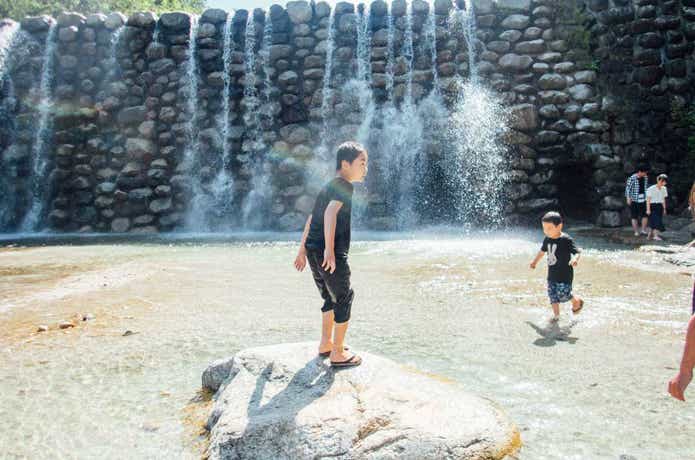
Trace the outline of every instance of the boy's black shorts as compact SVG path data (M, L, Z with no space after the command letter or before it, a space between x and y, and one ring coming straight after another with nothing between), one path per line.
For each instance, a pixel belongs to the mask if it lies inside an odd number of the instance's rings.
M647 217L646 212L646 202L640 202L632 201L630 207L631 219L639 219Z
M321 311L325 312L333 310L336 323L344 323L350 320L351 307L354 297L354 293L350 285L350 276L351 274L347 259L342 257L336 257L336 270L332 273L328 272L321 266L323 262L323 251L317 250L307 249L307 257L315 283L324 301Z

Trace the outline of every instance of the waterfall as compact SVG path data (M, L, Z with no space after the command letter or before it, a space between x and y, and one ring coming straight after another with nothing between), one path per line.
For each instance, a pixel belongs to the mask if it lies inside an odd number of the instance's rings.
M0 83L3 80L7 72L6 61L17 39L17 34L19 30L19 23L15 23L11 26L3 26L10 28L8 32L3 30L0 36Z
M260 118L258 112L259 103L257 89L256 58L256 33L253 12L249 11L246 27L245 36L245 48L244 52L245 58L244 88L243 93L244 119L246 131L246 138L243 149L245 153L256 152L262 148L259 133L259 126Z
M432 68L432 93L439 93L439 78L437 66L437 43L436 36L437 26L436 22L435 5L432 1L429 6L429 13L425 31L425 43L429 43L431 64Z
M198 22L197 17L191 15L190 22L188 49L186 68L187 96L186 101L188 117L185 130L186 136L186 142L185 157L187 163L193 163L198 152L198 138L197 134L198 126L198 81L199 73L196 48L197 38Z
M497 97L491 90L469 81L464 83L460 81L456 100L450 118L450 136L452 148L445 157L445 175L448 189L456 190L458 196L453 198L454 220L461 223L481 223L487 225L501 224L503 187L506 181L505 150L500 138L507 128L507 113ZM466 199L475 196L474 200Z
M232 53L233 45L233 16L230 12L227 17L223 31L223 73L224 83L222 107L221 128L222 136L222 170L226 172L230 163L230 144L229 140L230 120L231 74Z
M508 128L508 115L496 94L480 83L476 60L476 34L475 15L472 3L467 1L465 10L457 9L453 11L454 19L463 34L468 49L469 67L469 79L465 82L459 79L456 99L449 119L448 138L452 148L444 158L443 169L447 189L456 191L456 196L450 196L454 214L453 220L460 223L472 224L495 225L502 222L503 191L507 178L505 163L505 148L500 138ZM475 200L465 199L475 195Z
M159 44L160 29L160 22L158 21L156 21L155 26L155 28L153 32L152 42L156 44Z
M414 54L413 34L412 15L412 0L407 1L406 23L406 27L404 39L402 47L402 55L406 57L407 61L406 87L404 99L404 103L406 107L406 110L411 110L413 105L412 82L412 78Z
M206 214L209 207L207 198L204 193L200 175L198 132L198 83L199 71L197 59L197 43L198 17L190 16L190 23L187 56L185 68L186 73L184 91L186 95L186 108L187 120L185 124L185 142L183 158L183 168L189 176L191 181L189 209L185 225L187 229L198 230L207 230Z
M323 81L321 112L322 122L321 143L318 150L320 159L327 161L329 160L329 147L327 140L329 130L328 125L330 111L330 107L332 99L331 82L333 66L333 55L335 44L335 6L330 11L328 27L328 36L326 42L326 58Z
M267 105L271 102L272 86L271 76L273 72L270 57L270 48L272 44L273 25L270 16L270 10L268 10L265 15L262 44L259 54L262 60L262 67L264 76L263 85L263 90L262 94L263 102L266 106L262 112L265 117L272 117L273 115Z
M478 70L476 60L476 42L477 40L475 32L476 29L475 14L472 2L467 0L466 5L465 28L464 28L466 40L469 52L468 54L469 58L469 70L471 81L476 85L479 81Z
M394 19L392 13L392 6L389 2L387 18L387 53L388 53L386 69L387 80L386 83L387 101L389 102L393 101L394 81L395 52L394 35Z
M40 84L40 99L38 105L38 123L32 149L32 159L33 163L31 181L31 205L20 227L23 232L34 231L40 223L44 207L44 203L47 199L47 179L46 174L50 159L48 149L52 134L52 119L53 111L52 88L57 40L56 41L57 26L54 21L50 27L45 41Z
M248 140L245 144L244 151L252 154L250 167L251 171L250 187L242 207L242 228L258 230L264 228L270 203L271 193L270 171L267 171L264 162L264 155L265 145L262 134L261 118L259 112L260 102L257 89L257 81L256 49L257 42L255 24L252 13L249 13L246 30L244 91L245 109L244 119L246 124ZM268 105L271 93L271 85L269 61L269 57L272 34L272 24L268 11L265 16L265 22L262 42L258 52L264 74L264 82L262 94L265 109Z
M461 9L456 2L455 7L451 12L449 19L450 29L454 32L462 34L468 51L469 75L470 81L475 84L479 84L479 77L476 59L476 45L477 41L476 34L476 25L475 14L472 1L466 0L465 9Z
M367 6L363 6L358 16L357 35L357 53L358 79L362 81L371 82L371 39L370 16L370 10L367 9Z
M357 137L357 141L365 145L369 142L369 136L375 112L375 106L372 88L371 43L370 12L365 5L359 16L359 21L357 31L357 63L358 69L357 80L351 92L357 95L362 121L358 130Z
M19 42L23 42L26 38L20 31L19 24L15 23L8 33L0 35L0 138L5 137L0 143L0 151L12 144L15 139L15 127L14 114L17 102L13 81L9 74L9 69L11 65L9 57ZM0 229L6 228L13 220L16 203L16 195L11 184L17 174L8 174L9 165L5 165L1 154L0 157Z
M233 200L234 186L234 178L230 172L231 156L231 148L229 140L230 130L230 125L231 69L233 45L233 15L228 13L223 30L223 73L224 85L222 97L222 114L216 118L217 126L222 138L222 149L220 163L217 173L211 184L212 198L209 203L218 216L228 218Z
M110 50L109 63L108 65L110 73L109 77L105 80L113 80L117 78L120 72L120 66L117 55L120 44L121 37L125 28L124 26L120 26L119 28L114 31L111 37L110 42Z
M379 140L378 150L383 159L380 166L382 179L383 194L385 198L387 210L395 217L395 223L398 228L408 228L417 223L416 207L417 203L417 193L424 175L423 160L423 123L414 100L412 91L414 52L412 20L412 2L408 2L406 11L404 41L401 47L401 57L406 59L406 73L404 81L403 100L399 109L393 96L389 96L389 100L382 108L381 118L382 124ZM395 52L389 52L389 73L394 80L393 74L395 59ZM393 49L393 18L389 16L389 47Z

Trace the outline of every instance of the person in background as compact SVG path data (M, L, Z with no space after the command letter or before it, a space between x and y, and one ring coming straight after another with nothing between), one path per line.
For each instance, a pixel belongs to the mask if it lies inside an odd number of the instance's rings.
M663 216L667 214L666 199L668 196L668 191L666 186L668 181L668 176L665 174L660 174L657 178L657 183L648 188L646 193L647 203L647 214L649 217L649 224L650 230L646 238L661 241L662 239L658 233L665 231L663 220Z
M631 222L635 237L640 235L639 224L641 219L641 233L647 236L647 225L648 221L646 211L646 192L648 181L648 166L644 164L639 164L636 172L629 177L626 183L625 193L627 204L630 208Z

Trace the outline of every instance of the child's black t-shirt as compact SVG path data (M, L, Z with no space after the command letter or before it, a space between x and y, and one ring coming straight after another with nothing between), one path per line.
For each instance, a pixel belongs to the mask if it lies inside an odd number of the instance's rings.
M563 283L573 283L573 268L569 263L573 254L576 254L580 252L574 241L569 235L562 233L560 237L555 239L546 237L543 241L541 251L547 252L548 274L548 281Z
M326 208L331 201L340 201L342 205L337 215L334 249L336 257L347 257L349 249L351 237L351 206L354 186L352 184L341 177L336 177L325 186L318 195L312 212L312 216L310 228L305 245L309 249L319 250L323 251L325 247L324 224L324 215Z

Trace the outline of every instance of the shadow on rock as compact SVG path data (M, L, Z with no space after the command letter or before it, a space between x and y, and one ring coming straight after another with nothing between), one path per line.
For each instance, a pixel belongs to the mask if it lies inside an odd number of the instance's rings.
M262 404L265 387L269 381L278 386L286 377L288 372L274 363L268 364L258 376L255 388L247 407L248 423L244 432L239 440L238 448L244 444L253 445L258 442L264 442L268 438L266 430L276 430L278 435L297 429L295 421L296 415L304 408L327 393L334 382L335 374L332 368L324 363L323 359L317 357L307 362L305 366L294 374L281 391ZM283 422L279 430L277 418L278 408L282 408Z

